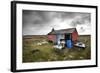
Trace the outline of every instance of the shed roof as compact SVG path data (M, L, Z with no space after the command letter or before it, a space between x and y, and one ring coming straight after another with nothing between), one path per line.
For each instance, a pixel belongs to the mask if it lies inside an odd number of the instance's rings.
M68 29L64 29L58 30L54 30L48 33L49 34L63 34L68 33L72 33L77 29L75 28L70 28Z

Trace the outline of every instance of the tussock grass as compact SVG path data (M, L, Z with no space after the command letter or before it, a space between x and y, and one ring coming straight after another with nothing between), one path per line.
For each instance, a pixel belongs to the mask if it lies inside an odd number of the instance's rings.
M91 59L91 47L90 43L91 44L90 38L89 34L88 36L79 36L79 41L80 41L86 44L86 48L84 49L76 47L74 47L71 49L66 48L66 49L61 50L54 48L53 47L53 43L48 43L50 42L41 45L37 45L37 43L43 41L43 40L48 41L46 37L47 36L45 36L41 35L43 36L38 37L40 36L36 37L32 36L32 38L28 39L29 38L24 38L23 41L23 54L22 52L23 56L23 61L24 63L31 62L38 62L53 61L57 61L72 60L82 60Z

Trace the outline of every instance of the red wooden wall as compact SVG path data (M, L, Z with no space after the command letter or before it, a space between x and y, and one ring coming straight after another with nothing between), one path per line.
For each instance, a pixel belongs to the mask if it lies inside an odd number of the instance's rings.
M74 41L74 42L78 40L78 35L77 31L74 31L72 34L72 41Z
M48 35L48 39L51 41L55 42L56 40L56 35Z

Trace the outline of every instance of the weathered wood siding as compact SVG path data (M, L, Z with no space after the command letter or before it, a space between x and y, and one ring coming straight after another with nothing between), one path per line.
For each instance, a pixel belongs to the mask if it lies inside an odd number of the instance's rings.
M78 40L78 35L77 31L74 31L72 34L72 41L75 42Z
M55 44L56 40L56 35L48 35L48 39L49 41L53 41Z

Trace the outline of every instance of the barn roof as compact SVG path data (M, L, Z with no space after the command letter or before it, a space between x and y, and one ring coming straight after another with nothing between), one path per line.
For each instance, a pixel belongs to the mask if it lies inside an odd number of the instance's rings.
M77 29L75 28L70 28L68 29L64 29L58 30L54 30L48 33L49 34L63 34L68 33L72 33Z

